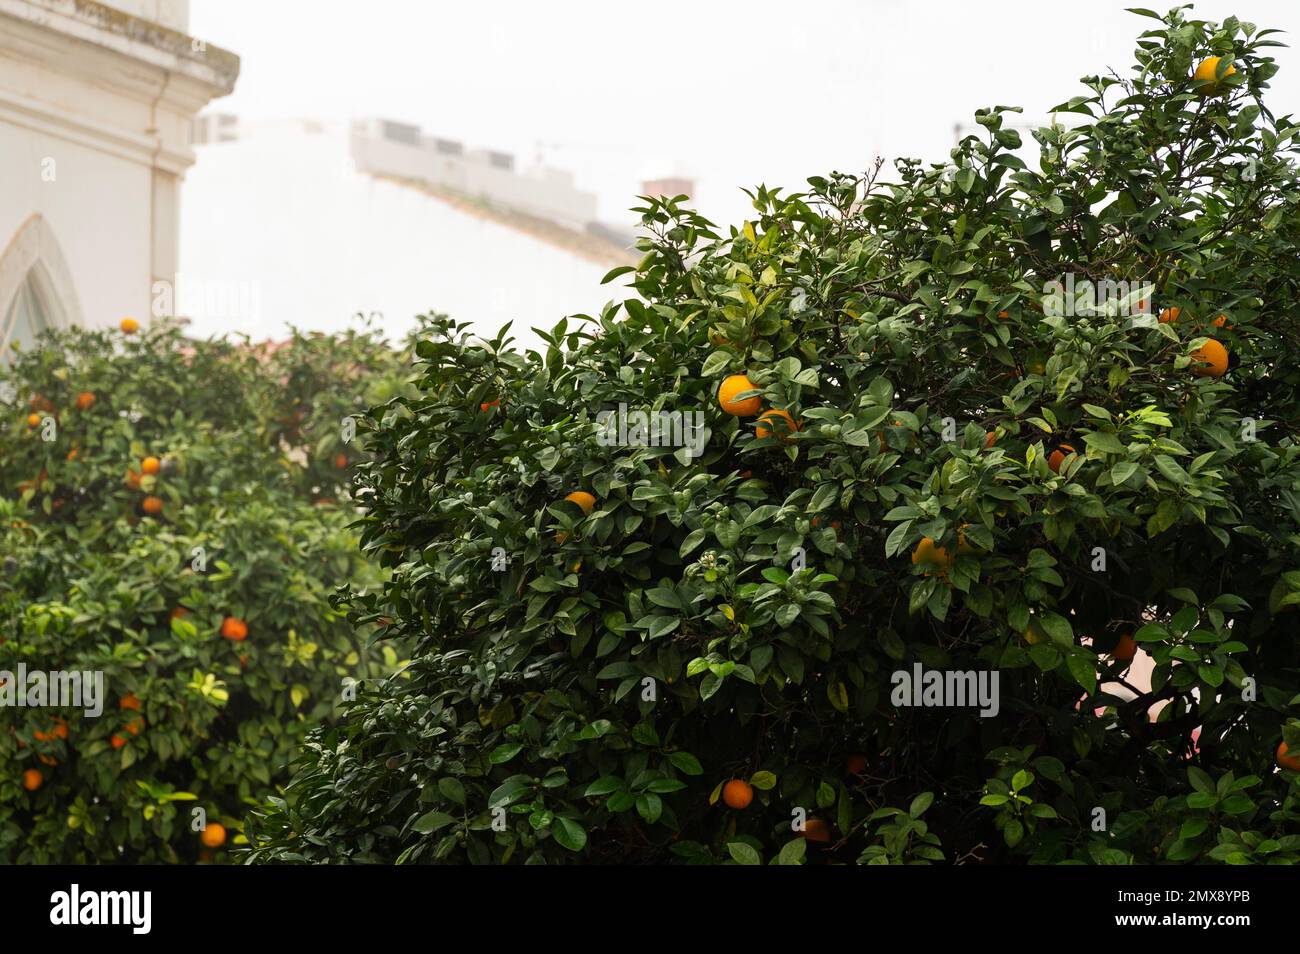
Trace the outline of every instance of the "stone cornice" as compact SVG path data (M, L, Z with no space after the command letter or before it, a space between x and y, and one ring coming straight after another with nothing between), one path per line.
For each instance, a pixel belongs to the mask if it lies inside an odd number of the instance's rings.
M134 104L139 120L126 125L109 117L68 109L56 100L46 102L38 88L0 90L0 119L86 145L179 175L195 160L189 141L189 122L211 99L230 93L239 71L239 57L209 45L202 49L188 36L87 0L0 0L0 57L86 85L88 102L97 90Z
M200 42L184 34L91 0L0 0L0 15L49 30L169 73L180 73L209 88L208 99L231 93L241 65L238 56L226 50Z

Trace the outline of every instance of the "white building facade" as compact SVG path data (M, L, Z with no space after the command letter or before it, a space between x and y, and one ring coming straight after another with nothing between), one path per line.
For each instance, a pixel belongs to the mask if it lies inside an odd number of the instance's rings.
M202 107L232 90L240 67L238 57L188 36L188 0L117 0L111 5L84 0L0 0L0 361L8 360L13 344L26 345L44 328L80 324L95 327L110 326L128 315L147 322L159 283L173 283L179 265L180 181L195 158L191 145L191 122Z
M545 347L531 327L551 328L561 317L578 313L597 314L607 301L629 293L620 283L600 284L611 263L580 255L508 225L410 187L362 171L353 156L350 124L302 119L228 120L210 114L199 130L198 162L186 177L176 312L190 321L186 331L197 336L246 334L279 339L293 328L334 333L356 326L356 316L378 320L380 329L394 341L406 334L419 314L436 310L471 323L476 333L490 338L509 320L519 347Z
M543 165L521 174L511 153L484 149L466 149L461 142L426 134L417 126L384 119L367 119L354 122L351 133L351 154L359 171L416 180L579 230L584 230L597 219L597 197L576 187L572 173Z

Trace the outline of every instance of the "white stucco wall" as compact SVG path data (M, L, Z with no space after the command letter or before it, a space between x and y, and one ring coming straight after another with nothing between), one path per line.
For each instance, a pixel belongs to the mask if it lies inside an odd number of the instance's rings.
M0 235L6 243L33 214L40 214L48 224L68 266L81 306L83 324L106 327L126 315L148 313L151 265L150 192L153 178L149 167L51 133L0 121Z
M496 222L486 221L406 186L378 180L357 170L351 156L349 130L300 120L240 125L237 141L200 146L198 162L185 179L179 288L194 290L178 311L191 319L193 334L204 335L245 332L257 339L284 337L290 324L308 330L334 331L348 326L356 313L382 312L382 326L393 338L404 334L417 314L434 310L474 324L477 333L490 336L509 320L517 342L528 348L541 345L529 327L549 328L567 314L597 312L606 301L627 294L622 282L599 284L609 266L595 264Z
M173 280L178 260L180 181L195 157L189 143L191 118L214 97L230 91L238 71L238 59L225 51L196 44L181 32L188 18L186 0L152 0L109 6L84 0L0 0L0 257L0 314L2 320L14 293L16 262L38 247L62 263L54 272L73 288L53 288L68 319L93 326L113 325L127 314L148 321L154 282ZM21 240L19 231L39 220L41 243ZM127 14L161 18L146 23ZM67 304L79 301L79 313L70 313Z

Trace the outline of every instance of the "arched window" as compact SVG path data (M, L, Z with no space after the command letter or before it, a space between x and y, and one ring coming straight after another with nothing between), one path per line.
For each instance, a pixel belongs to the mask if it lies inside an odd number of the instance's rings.
M0 257L0 363L9 363L13 357L14 345L30 349L43 331L81 323L81 312L70 274L51 229L40 214L30 217L15 234Z
M30 272L14 296L0 326L0 363L10 363L15 349L30 350L44 331L51 327L48 311L43 302L35 274Z

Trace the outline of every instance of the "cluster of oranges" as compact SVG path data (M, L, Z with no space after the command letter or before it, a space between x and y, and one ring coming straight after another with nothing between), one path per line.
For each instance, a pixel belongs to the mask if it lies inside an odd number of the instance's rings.
M1225 346L1217 339L1210 336L1203 345L1192 352L1193 363L1190 368L1195 375L1203 377L1221 377L1227 372L1229 365L1229 354ZM1163 309L1157 319L1163 324L1176 324L1182 315L1182 309L1177 306ZM1221 314L1211 322L1212 327L1232 330L1232 326L1227 324L1227 317Z
M801 424L785 409L770 409L761 413L762 399L757 394L741 399L739 394L757 389L753 382L745 374L734 374L724 379L719 386L717 396L718 405L726 413L736 417L751 417L758 415L755 431L756 437L761 439L778 435L787 442L790 434L801 429Z
M739 778L733 778L724 783L721 788L721 799L727 807L740 811L747 809L754 799L754 787L750 782ZM831 839L830 826L823 820L815 817L806 819L803 829L798 834L807 841L815 843L828 843ZM848 756L845 766L845 774L854 777L862 775L867 769L867 758L858 752Z
M45 730L38 729L33 732L34 740L39 743L49 743L58 740L66 740L69 735L69 731L66 719L62 717L55 717L50 727ZM59 764L58 758L51 754L37 754L37 760L45 766L53 767ZM20 740L18 744L20 748L24 748L25 744ZM29 770L35 772L39 779L40 770Z
M146 724L144 718L138 715L132 716L126 713L139 713L142 708L142 702L132 693L128 693L119 700L119 709L123 711L125 721L122 731L112 735L110 741L113 749L117 750L128 744L131 738L139 735L144 729Z
M155 476L160 473L162 464L159 458L152 456L147 456L141 460L139 470L129 467L126 474L125 481L130 488L137 490L141 488L141 482L145 476ZM161 498L153 494L146 494L141 503L141 508L144 513L151 516L157 516L161 514L163 507L163 502Z
M161 462L159 458L152 456L147 456L141 460L138 472L134 467L128 467L125 479L126 484L132 489L139 490L144 476L155 476L161 472ZM155 495L149 494L144 497L141 506L143 512L151 516L156 516L162 513L163 501Z
M29 402L30 413L26 417L25 421L29 431L33 431L41 426L46 415L54 415L56 410L54 405L48 398L38 393ZM78 411L86 411L93 407L98 400L93 391L81 391L77 396L74 403Z

